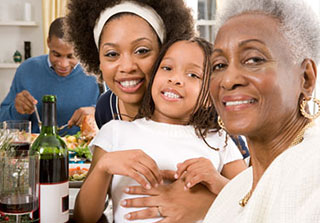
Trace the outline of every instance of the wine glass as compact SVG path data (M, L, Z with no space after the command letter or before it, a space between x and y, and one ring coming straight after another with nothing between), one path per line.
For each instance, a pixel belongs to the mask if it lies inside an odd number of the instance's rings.
M23 222L21 216L28 222L34 222L39 219L34 219L33 214L38 209L39 205L39 154L30 155L28 150L14 150L1 151L0 156L0 211L11 218L14 218L16 223Z
M13 146L18 150L29 150L30 145L31 141L31 121L25 120L7 120L9 121L4 121L2 124L2 128L9 133L12 138L11 143L12 147Z

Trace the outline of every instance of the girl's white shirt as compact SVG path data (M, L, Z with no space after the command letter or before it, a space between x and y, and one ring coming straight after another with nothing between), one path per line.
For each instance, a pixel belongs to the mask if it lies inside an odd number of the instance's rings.
M206 138L207 142L212 146L219 149L219 152L208 147L202 139L197 136L193 127L184 125L175 125L156 122L143 118L131 122L118 120L113 120L105 124L90 144L91 150L95 144L108 152L125 150L140 149L154 159L160 169L176 170L176 164L192 158L204 157L211 160L216 169L221 172L224 164L243 158L239 150L231 139L228 140L227 145L225 145L225 132L222 131L208 134ZM130 195L123 193L124 189L130 185L137 185L137 182L128 177L118 175L114 175L112 180L111 191L113 205L113 209L115 222L125 222L124 215L133 211L142 210L137 208L124 208L120 206L119 202L124 199L132 198L137 196ZM160 219L152 219L133 221L134 222L154 222Z

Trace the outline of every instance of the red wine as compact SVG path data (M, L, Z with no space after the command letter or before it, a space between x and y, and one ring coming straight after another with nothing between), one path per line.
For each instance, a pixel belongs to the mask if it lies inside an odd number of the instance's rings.
M45 95L42 99L43 106L42 107L42 113L43 121L40 134L34 142L30 150L33 153L40 154L40 193L39 197L40 201L40 208L39 210L41 223L46 222L62 223L67 222L69 218L68 203L69 194L68 181L68 151L65 143L57 133L56 108L56 97L52 95Z
M5 213L12 213L16 214L27 213L31 212L37 209L38 207L38 199L33 197L29 195L25 196L20 196L18 195L14 197L10 196L8 196L2 197L0 200L0 210Z
M54 158L53 159L54 154L44 154L41 156L40 163L40 185L57 184L62 183L68 181L68 167L68 161L66 157ZM62 212L67 212L69 209L69 197L64 195L61 199L62 207ZM38 210L32 214L35 219L39 219L39 210Z
M28 151L30 147L30 143L24 142L12 142L11 145L13 147L17 150L22 151Z
M53 154L50 154L46 155L41 155L40 164L40 168L41 172L40 173L40 184L55 183L59 183L63 182L68 181L68 162L67 157L63 156L64 157L55 157L55 159Z

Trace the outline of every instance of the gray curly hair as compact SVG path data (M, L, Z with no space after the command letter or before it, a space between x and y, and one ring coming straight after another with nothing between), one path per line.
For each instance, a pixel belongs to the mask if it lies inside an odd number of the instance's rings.
M216 29L215 36L222 25L229 19L235 16L247 13L261 13L270 16L279 20L280 24L279 30L283 34L284 38L288 41L293 61L298 64L302 62L306 58L313 59L316 64L319 62L320 56L320 23L318 15L313 10L313 9L302 0L224 0L223 8L219 9L216 16Z

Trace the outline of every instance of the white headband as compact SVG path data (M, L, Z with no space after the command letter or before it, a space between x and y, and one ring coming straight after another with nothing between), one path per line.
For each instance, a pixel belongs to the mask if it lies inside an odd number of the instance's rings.
M149 23L155 31L159 38L162 44L165 36L165 27L162 19L161 18L154 9L146 5L147 6L142 6L134 2L130 2L126 1L114 6L115 7L107 8L105 10L101 12L100 17L97 19L96 24L93 31L94 35L95 42L98 49L99 51L99 39L103 28L105 24L108 20L111 17L116 14L124 12L129 12L137 15L141 17Z

